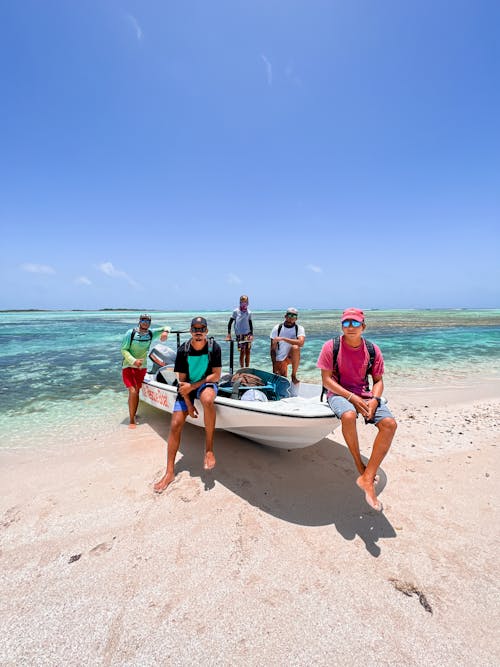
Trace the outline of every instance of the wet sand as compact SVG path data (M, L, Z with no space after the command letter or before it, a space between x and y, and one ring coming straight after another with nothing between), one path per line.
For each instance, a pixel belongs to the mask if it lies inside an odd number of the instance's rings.
M165 494L154 495L151 484L161 475L165 461L169 417L141 404L141 424L133 431L126 427L126 399L115 428L103 436L77 434L78 443L46 442L44 448L0 451L0 594L0 665L354 665L500 665L500 644L497 631L500 606L498 561L500 386L494 381L482 387L399 391L390 403L400 427L379 475L384 514L372 512L354 481L357 475L339 429L315 446L290 452L263 447L221 432L216 435L217 468L211 472L203 471L203 432L186 425L177 468L178 478ZM376 430L359 422L363 455L367 455Z

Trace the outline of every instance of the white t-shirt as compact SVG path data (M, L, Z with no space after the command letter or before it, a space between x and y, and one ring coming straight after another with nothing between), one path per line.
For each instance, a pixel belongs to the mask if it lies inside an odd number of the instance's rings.
M234 321L234 329L235 335L245 335L250 333L250 326L249 321L251 320L252 314L250 310L242 311L239 308L233 309L232 318Z
M280 331L279 336L291 339L295 339L301 336L305 336L305 332L304 327L298 324L288 328L283 324ZM290 344L279 340L276 355L276 361L282 361L288 357L291 346ZM278 324L271 330L270 338L273 339L278 337L278 329L280 325ZM295 328L297 325L297 335Z

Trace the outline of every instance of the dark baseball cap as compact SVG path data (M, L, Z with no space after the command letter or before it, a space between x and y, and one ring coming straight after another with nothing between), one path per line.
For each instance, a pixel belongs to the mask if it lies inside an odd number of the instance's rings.
M205 318L201 317L196 317L192 319L191 324L191 328L197 326L201 326L208 327L207 322Z

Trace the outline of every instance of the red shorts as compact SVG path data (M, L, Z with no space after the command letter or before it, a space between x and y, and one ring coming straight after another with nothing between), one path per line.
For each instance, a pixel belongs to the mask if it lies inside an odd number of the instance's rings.
M126 387L135 387L138 391L141 387L147 371L147 368L126 367L122 369L122 375L123 381Z

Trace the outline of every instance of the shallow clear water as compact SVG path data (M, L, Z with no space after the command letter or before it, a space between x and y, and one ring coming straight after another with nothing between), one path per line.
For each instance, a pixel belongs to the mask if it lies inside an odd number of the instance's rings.
M120 344L125 331L136 324L138 313L123 311L60 311L56 312L3 312L0 327L0 365L3 381L0 391L0 428L4 444L21 444L31 431L62 434L69 423L81 422L98 431L126 416L127 393L122 384ZM392 310L366 312L367 324L366 337L381 346L386 364L386 385L390 387L410 381L417 386L459 382L471 377L500 377L500 310ZM319 383L316 361L323 342L339 333L340 311L300 311L300 323L305 327L306 337L299 374L302 379ZM188 329L192 316L201 314L207 317L211 334L222 344L224 365L229 361L228 344L224 342L229 312L190 313L153 313L153 327L167 324L176 329ZM255 339L252 351L252 365L269 368L269 333L274 325L282 320L283 312L253 311Z

